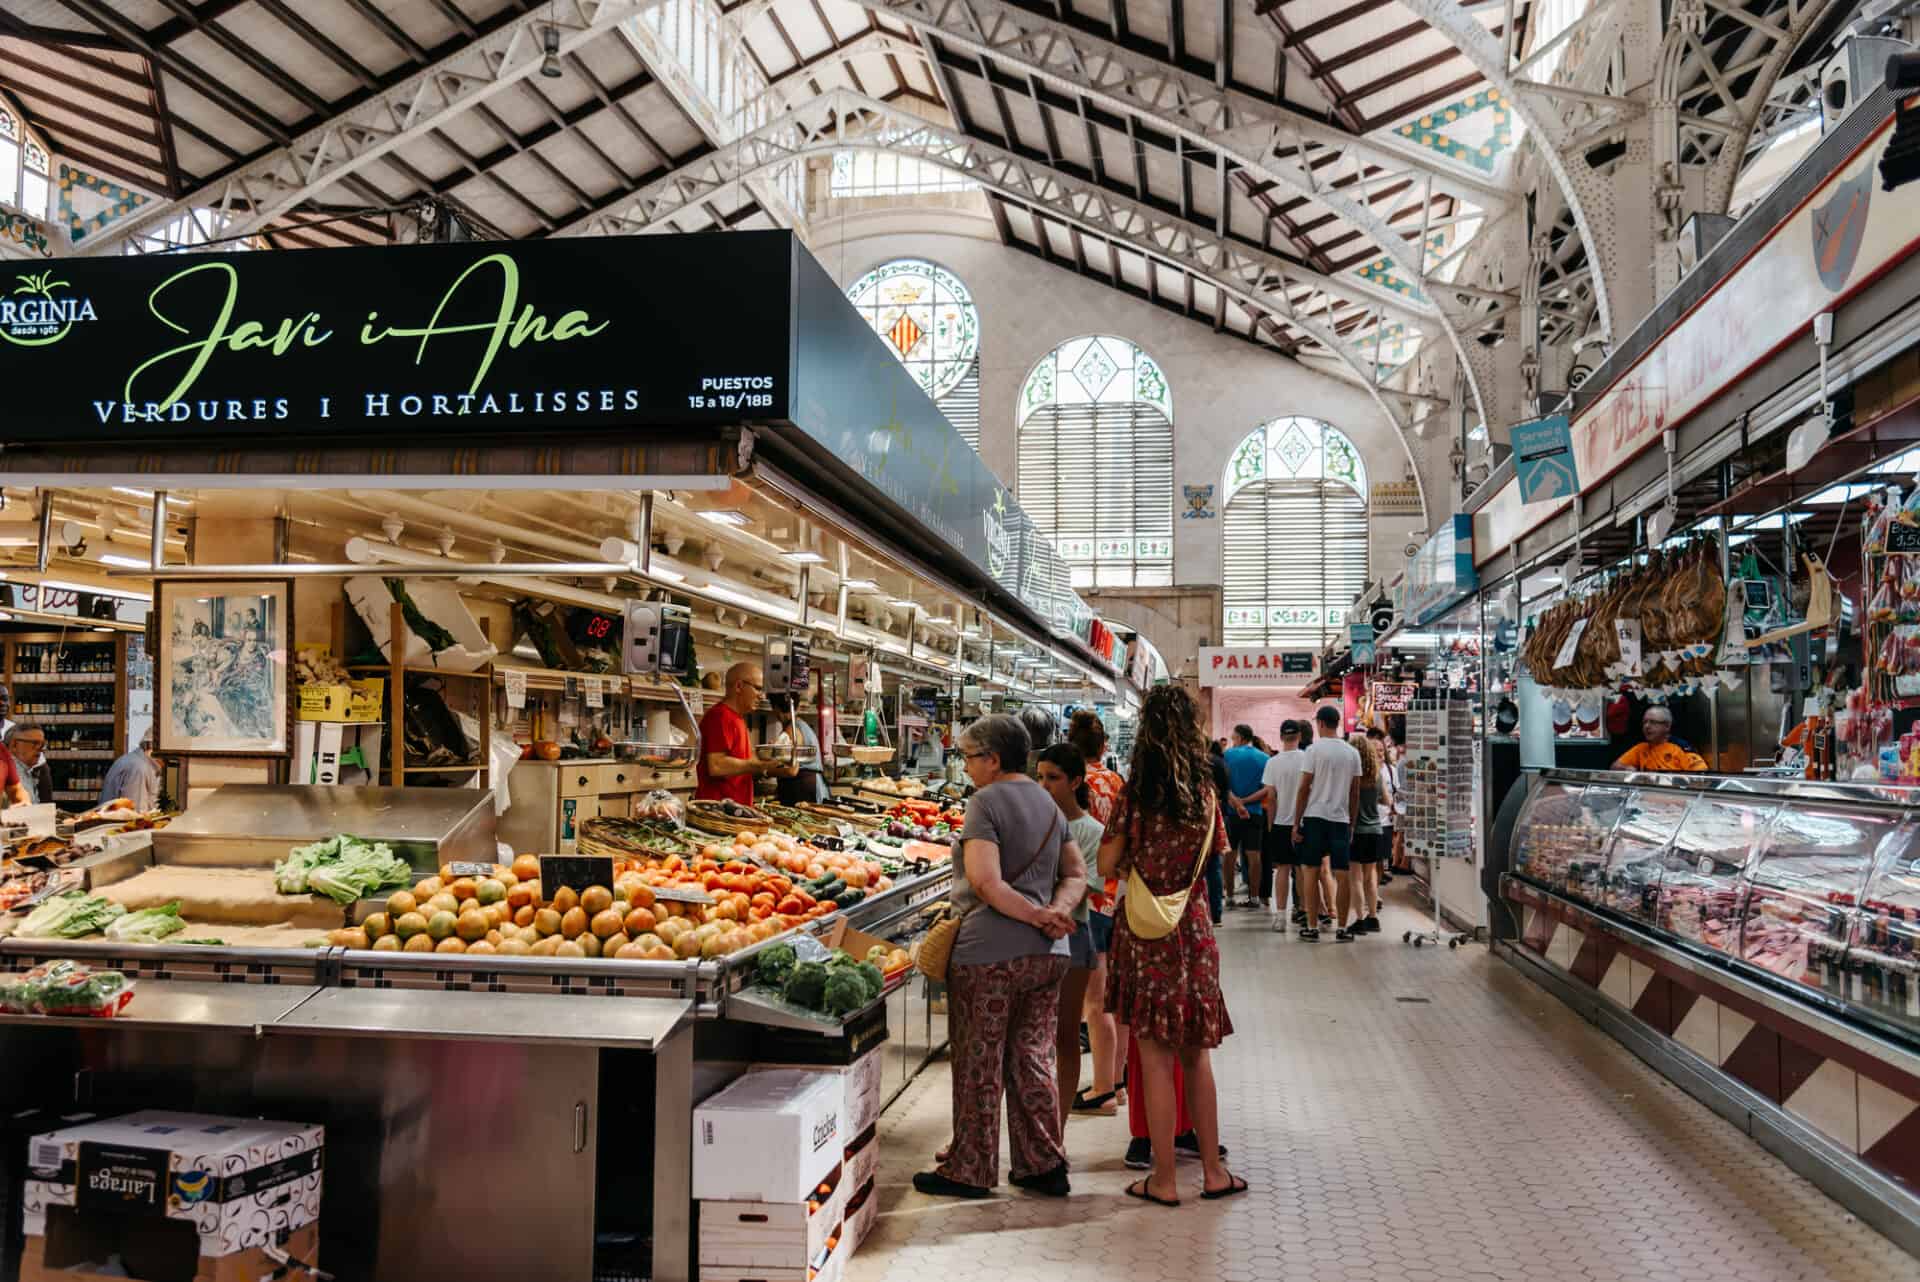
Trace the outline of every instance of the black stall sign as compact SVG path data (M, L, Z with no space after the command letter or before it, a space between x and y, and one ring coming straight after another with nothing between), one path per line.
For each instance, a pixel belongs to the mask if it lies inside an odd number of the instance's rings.
M421 433L520 433L596 427L779 420L789 417L792 339L788 310L795 241L781 233L739 233L723 238L649 237L244 253L75 258L0 266L0 378L12 391L3 439L83 441L247 437L280 431L339 437Z

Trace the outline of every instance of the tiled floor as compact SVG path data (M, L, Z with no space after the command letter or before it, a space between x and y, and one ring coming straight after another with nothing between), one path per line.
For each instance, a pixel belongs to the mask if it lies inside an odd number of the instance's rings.
M1446 1282L1465 1278L1551 1282L1768 1282L1773 1279L1920 1280L1920 1265L1482 947L1413 951L1399 933L1420 921L1394 885L1383 934L1348 945L1272 935L1257 912L1230 912L1222 943L1228 1002L1239 1031L1215 1057L1229 1165L1253 1184L1250 1195L1217 1204L1199 1202L1199 1164L1182 1162L1184 1206L1170 1211L1124 1198L1125 1119L1071 1119L1068 1134L1075 1195L1059 1202L1022 1194L960 1204L919 1196L909 1181L948 1132L948 1077L942 1064L924 1074L882 1119L881 1220L849 1267L848 1282L1262 1282L1308 1278L1360 1282Z

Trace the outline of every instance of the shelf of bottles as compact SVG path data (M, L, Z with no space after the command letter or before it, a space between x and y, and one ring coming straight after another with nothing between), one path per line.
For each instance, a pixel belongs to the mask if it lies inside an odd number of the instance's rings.
M63 633L21 633L4 636L6 677L12 696L11 718L37 722L46 734L46 755L53 777L51 800L65 806L96 800L111 762L125 751L127 697L125 635L84 634L85 640Z

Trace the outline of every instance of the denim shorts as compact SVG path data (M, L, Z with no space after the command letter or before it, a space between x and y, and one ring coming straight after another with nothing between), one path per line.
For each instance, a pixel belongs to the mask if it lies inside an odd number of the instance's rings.
M1111 915L1095 911L1090 911L1087 925L1090 933L1093 950L1097 955L1111 953L1114 930L1114 919Z
M1096 964L1096 954L1090 922L1078 925L1074 932L1067 937L1070 949L1069 956L1069 966L1074 969L1091 970Z

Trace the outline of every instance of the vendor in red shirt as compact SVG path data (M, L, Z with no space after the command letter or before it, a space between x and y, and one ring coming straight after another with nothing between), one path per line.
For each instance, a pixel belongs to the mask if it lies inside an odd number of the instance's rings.
M764 687L764 675L759 665L744 661L728 669L725 680L726 696L709 710L701 722L702 756L697 765L697 800L730 800L747 806L753 802L753 777L761 775L795 776L797 768L794 764L756 760L745 716L757 707Z

